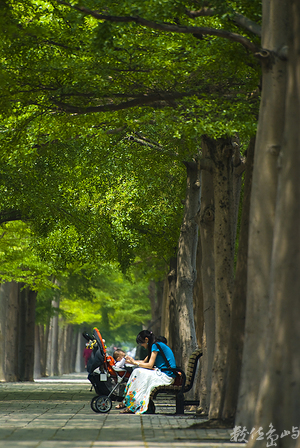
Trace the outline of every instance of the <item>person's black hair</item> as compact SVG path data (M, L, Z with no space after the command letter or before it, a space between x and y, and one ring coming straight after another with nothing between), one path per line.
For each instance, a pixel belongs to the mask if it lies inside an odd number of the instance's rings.
M167 338L163 336L157 336L156 339L156 341L161 342L167 345Z
M137 335L136 340L137 344L140 344L145 342L145 339L147 336L148 340L148 348L147 346L148 352L148 361L150 361L151 351L152 346L156 339L154 334L151 332L147 330L143 330Z

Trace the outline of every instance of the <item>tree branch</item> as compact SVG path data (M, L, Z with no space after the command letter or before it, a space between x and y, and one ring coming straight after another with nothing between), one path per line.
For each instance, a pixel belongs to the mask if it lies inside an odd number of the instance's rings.
M245 158L242 158L240 164L234 168L234 172L235 176L239 177L239 175L240 177L245 170L246 168L246 162Z
M157 93L146 95L140 95L136 98L116 104L114 103L106 104L95 106L89 106L85 107L75 106L55 100L53 97L52 100L59 110L70 113L82 114L100 112L105 112L122 110L138 106L142 106L152 104L156 102L166 101L170 101L176 99L180 99L189 96L195 95L197 93L194 91L190 91L188 92Z
M247 30L260 37L261 37L261 26L255 22L249 19L245 16L236 12L235 11L233 17L230 17L230 21L231 20L237 25ZM214 16L218 13L216 11L212 9L207 7L204 7L197 11L194 11L186 10L186 15L191 18L196 18L202 16Z
M155 143L151 143L148 139L141 137L143 138L138 138L132 135L128 136L130 137L127 137L128 140L150 148L160 152L164 154L168 154L172 157L177 158L178 156L178 154L170 151L166 151L161 145Z
M227 39L241 44L252 53L255 53L259 51L259 47L252 42L247 38L239 34L224 30L205 27L179 26L175 24L165 23L159 23L142 18L138 16L114 16L103 14L90 10L84 6L76 5L72 5L62 0L56 0L58 4L70 7L93 17L99 20L106 20L112 22L126 23L133 22L151 29L167 32L169 32L199 35L211 35Z
M21 211L17 210L5 210L7 211L2 211L0 214L0 224L2 224L6 222L16 221L18 220L22 220L23 216L22 217Z
M136 136L130 135L130 136L126 138L130 141L133 141L147 147L152 148L157 150L162 151L163 148L159 145L155 144L149 142L144 139L135 137Z
M261 37L261 26L255 22L249 19L241 14L235 13L235 14L232 20L239 26L240 26L258 36L259 37Z
M210 8L206 7L203 7L199 10L190 10L186 9L185 12L188 17L193 19L202 16L214 16L216 15L216 11Z
M137 132L135 132L135 135L139 136L137 137L147 142L151 143L160 148L163 148L163 146L155 141L152 140L143 136L141 133Z

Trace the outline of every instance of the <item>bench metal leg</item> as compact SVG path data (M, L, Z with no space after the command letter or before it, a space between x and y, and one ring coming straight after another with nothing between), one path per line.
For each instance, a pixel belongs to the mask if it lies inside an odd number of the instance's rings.
M176 394L176 414L184 414L184 397L183 393L180 393Z

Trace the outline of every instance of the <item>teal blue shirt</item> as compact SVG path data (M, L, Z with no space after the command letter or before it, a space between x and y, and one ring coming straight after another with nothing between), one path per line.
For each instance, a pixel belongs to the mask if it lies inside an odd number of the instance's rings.
M169 376L173 377L177 377L175 373L169 370L164 370L169 367L166 363L159 349L156 344L155 342L152 346L151 351L153 352L157 352L157 358L156 356L155 366L159 369L161 370ZM159 344L165 355L169 363L171 368L176 368L176 363L174 355L171 349L165 344L161 342L159 342Z

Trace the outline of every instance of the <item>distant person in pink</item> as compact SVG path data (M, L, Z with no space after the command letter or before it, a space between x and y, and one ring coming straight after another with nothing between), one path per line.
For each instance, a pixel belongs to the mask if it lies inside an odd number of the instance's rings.
M87 364L90 357L92 353L92 349L88 346L89 344L87 343L83 353L83 357L85 361L85 368L87 368Z

